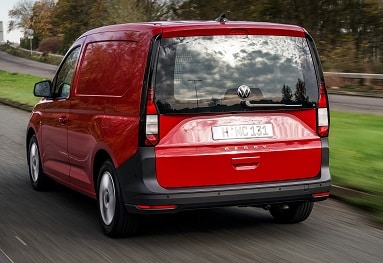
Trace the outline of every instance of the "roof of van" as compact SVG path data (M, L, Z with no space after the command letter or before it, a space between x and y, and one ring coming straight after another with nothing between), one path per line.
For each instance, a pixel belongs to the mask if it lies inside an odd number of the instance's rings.
M221 22L213 21L163 21L159 22L145 22L121 24L111 25L93 29L83 34L81 37L88 35L106 32L128 31L145 32L152 35L162 34L163 37L187 36L202 35L219 35L236 34L273 35L292 36L303 37L308 33L305 29L299 26L293 25L282 24L262 22L232 21Z

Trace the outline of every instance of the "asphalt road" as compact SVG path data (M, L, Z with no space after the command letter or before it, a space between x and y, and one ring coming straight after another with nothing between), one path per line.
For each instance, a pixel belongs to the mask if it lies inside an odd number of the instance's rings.
M56 71L57 66L52 65L25 59L11 55L0 50L0 69L8 72L17 73L28 74L43 77L48 79L52 79Z
M383 115L383 98L369 97L353 96L345 95L341 95L329 94L330 109L332 110L345 111L363 113L376 114Z
M383 255L383 230L373 225L365 213L332 199L316 204L310 218L303 223L294 225L276 225L267 212L257 208L228 208L185 212L177 215L157 216L143 218L143 226L139 236L121 239L110 239L102 234L97 220L96 205L94 201L58 185L50 191L41 193L33 191L30 186L27 169L25 149L25 129L29 114L27 112L8 107L0 104L0 262L194 262L381 262ZM330 95L330 105L335 109L337 103ZM3 53L0 53L0 69L3 62ZM350 102L348 95L343 101ZM358 104L366 104L357 99ZM376 107L383 104L378 101Z

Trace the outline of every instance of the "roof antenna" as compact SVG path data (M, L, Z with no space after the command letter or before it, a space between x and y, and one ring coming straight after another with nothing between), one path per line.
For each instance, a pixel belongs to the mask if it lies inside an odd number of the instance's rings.
M229 20L226 18L226 14L224 13L223 12L220 16L215 19L215 21L220 22L226 22Z

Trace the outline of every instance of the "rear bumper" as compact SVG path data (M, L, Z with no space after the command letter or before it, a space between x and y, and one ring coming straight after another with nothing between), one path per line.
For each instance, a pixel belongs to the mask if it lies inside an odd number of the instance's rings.
M328 148L327 137L322 142L323 149L321 173L317 177L307 180L287 181L266 183L234 185L207 187L194 187L188 188L166 189L159 185L156 178L155 167L155 156L153 148L139 148L135 155L117 169L118 177L126 208L132 213L170 213L188 209L192 209L227 206L263 206L272 204L307 200L312 201L320 201L325 200L327 196L313 198L313 194L329 192L331 187L331 178L328 163ZM144 206L160 206L175 205L174 209L139 209L137 205Z

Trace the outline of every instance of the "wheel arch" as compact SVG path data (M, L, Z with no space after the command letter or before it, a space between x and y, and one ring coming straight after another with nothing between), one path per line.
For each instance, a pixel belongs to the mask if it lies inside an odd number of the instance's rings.
M29 164L29 143L33 135L37 135L36 134L35 130L31 127L29 127L28 131L27 129L26 140L26 146L27 158Z
M94 157L93 164L93 180L94 188L96 191L97 193L98 175L99 171L101 168L101 167L106 160L111 160L113 164L113 161L110 155L106 150L102 149L101 149L99 150L98 150Z

